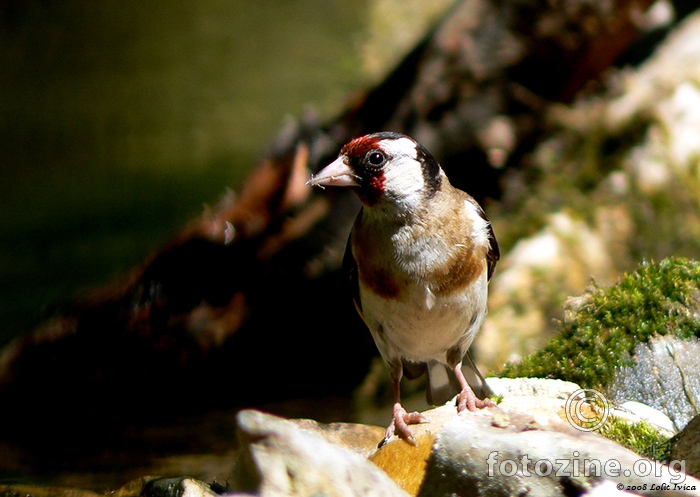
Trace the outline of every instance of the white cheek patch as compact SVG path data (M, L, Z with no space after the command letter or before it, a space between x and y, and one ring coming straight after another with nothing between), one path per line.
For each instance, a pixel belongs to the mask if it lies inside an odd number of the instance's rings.
M417 160L405 156L394 159L385 169L385 184L390 194L397 198L403 198L407 200L414 194L418 194L422 191L424 184L424 179L420 163Z
M392 160L386 165L384 171L388 193L396 199L408 204L420 201L420 195L424 187L424 178L421 164L417 159L417 146L410 138L402 138L382 143L382 148Z

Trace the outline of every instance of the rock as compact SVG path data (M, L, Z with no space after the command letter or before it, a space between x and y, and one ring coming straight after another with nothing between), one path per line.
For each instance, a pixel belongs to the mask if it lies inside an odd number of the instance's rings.
M671 459L684 460L686 465L685 469L687 473L700 477L700 414L690 421L678 436L676 443L671 449Z
M556 379L532 378L509 378L489 377L486 381L496 395L504 397L501 403L509 401L512 397L532 397L558 399L565 399L573 392L581 388L580 386L575 383Z
M618 368L613 383L613 399L619 403L632 400L648 405L665 413L673 423L671 430L675 432L685 427L692 418L700 413L700 363L696 360L700 354L700 340L694 337L682 339L671 336L652 337L649 342L636 344L634 351L635 361L633 366Z
M651 491L653 485L691 482L699 488L697 480L687 480L682 471L686 464L675 460L668 466L646 459L610 440L591 432L574 428L567 418L565 407L572 394L582 391L577 384L558 380L519 378L513 379L487 378L488 384L502 400L498 407L458 414L452 402L423 413L429 422L411 426L419 447L413 447L396 437L369 458L409 493L420 495L518 495L521 491L533 495L561 495L578 494L590 491L602 496L611 483L636 492ZM605 401L604 408L607 413L617 415L617 411ZM639 417L629 416L629 423L639 422ZM592 471L586 468L593 463Z
M385 428L369 425L350 423L335 423L325 424L309 419L297 419L289 421L294 423L303 431L319 435L326 440L330 444L342 446L352 451L365 458L375 452L378 442L385 436Z
M144 486L138 497L218 497L217 493L213 491L210 485L195 479L187 477L180 477L178 478L158 478L147 482Z
M426 467L426 462L430 455L434 441L441 431L444 425L458 415L453 400L442 406L422 412L427 422L411 426L411 430L417 442L416 448L395 436L386 444L377 450L369 459L386 473L403 489L414 496L417 492L424 478Z
M633 418L642 419L653 426L668 433L669 437L676 433L676 429L672 421L666 414L659 410L642 403L634 401L630 401L622 403L614 413L619 417L623 417L632 421L637 421ZM632 414L633 417L629 418L625 416L625 412Z
M131 481L119 489L111 493L111 497L215 497L225 490L223 487L216 490L214 484L210 485L202 481L189 477L164 478L153 476L148 476Z
M417 495L425 475L427 462L431 453L435 437L428 427L432 422L420 425L420 429L412 428L418 446L413 446L401 440L397 440L384 446L370 457L370 461L380 468L405 491L412 495ZM434 419L434 410L425 413L426 417Z
M565 418L564 407L567 397L581 388L574 383L557 380L530 378L487 378L488 385L493 389L495 394L503 398L497 409L489 409L475 413L467 412L460 415L456 411L454 399L442 406L423 412L428 422L410 426L418 444L415 448L395 436L390 442L379 449L370 457L371 461L383 470L407 492L416 495L420 489L426 474L429 457L434 450L434 443L441 435L445 426L457 419L463 418L468 420L472 416L487 413L492 416L491 424L509 426L511 413L528 413L529 419L534 425L554 423L562 423Z
M605 480L600 483L594 486L588 491L583 494L586 497L609 497L613 495L623 497L627 496L638 495L636 493L632 493L618 487L617 484L609 480Z
M114 497L137 497L141 495L146 487L156 480L160 479L159 477L149 476L143 476L145 477L138 478L129 482L114 492Z
M387 475L357 454L345 448L331 444L313 430L301 429L295 423L254 410L244 410L237 414L238 434L241 447L241 454L232 481L232 489L251 492L261 496L307 496L311 495L344 496L407 496Z
M576 430L556 416L538 418L522 411L506 410L497 407L455 417L445 425L436 440L426 470L426 475L418 496L472 495L509 496L513 495L548 496L578 495L595 489L596 485L609 480L620 486L616 488L643 495L654 495L660 490L668 488L678 491L677 495L699 495L700 481L682 473L683 463L673 460L669 466L643 458L613 442L593 433Z
M502 397L499 407L503 409L516 409L535 414L539 412L556 413L563 409L567 398L573 393L581 389L576 383L553 379L527 378L487 378L487 382L497 396Z

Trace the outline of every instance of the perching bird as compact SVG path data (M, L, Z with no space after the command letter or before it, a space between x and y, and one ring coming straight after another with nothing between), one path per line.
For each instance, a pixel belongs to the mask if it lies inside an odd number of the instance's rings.
M470 195L452 186L436 159L422 146L408 136L391 132L381 132L354 139L342 148L337 159L308 181L309 185L350 187L356 192L363 204L352 229L345 254L344 265L353 288L355 306L371 333L393 381L394 397L393 417L383 443L396 434L410 443L416 443L408 425L426 420L419 412L407 413L401 404L400 381L403 375L413 379L428 372L427 402L441 405L457 393L457 411L474 410L494 404L487 398L491 393L467 352L487 313L487 286L501 253L490 223L479 205ZM447 379L444 364L453 371Z

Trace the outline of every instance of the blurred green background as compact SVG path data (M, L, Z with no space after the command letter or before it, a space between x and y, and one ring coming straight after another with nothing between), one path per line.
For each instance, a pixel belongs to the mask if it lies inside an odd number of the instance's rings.
M165 243L186 221L199 214L204 203L214 203L227 187L236 188L287 118L301 116L308 105L327 118L343 108L349 91L369 81L361 49L370 9L369 2L237 0L61 0L0 1L0 278L0 345L34 324L49 307L73 298L77 291L115 279Z

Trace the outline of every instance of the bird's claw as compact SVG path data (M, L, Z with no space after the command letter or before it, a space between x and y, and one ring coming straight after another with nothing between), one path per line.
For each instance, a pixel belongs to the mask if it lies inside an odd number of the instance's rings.
M464 388L457 396L457 411L460 412L467 410L472 411L489 407L495 407L496 405L494 401L488 398L482 400L477 397L470 388Z
M385 438L380 442L379 447L384 445L395 435L402 439L411 445L417 446L417 441L408 426L410 424L417 424L429 421L423 414L416 412L408 413L400 404L394 406L393 418L386 431Z

